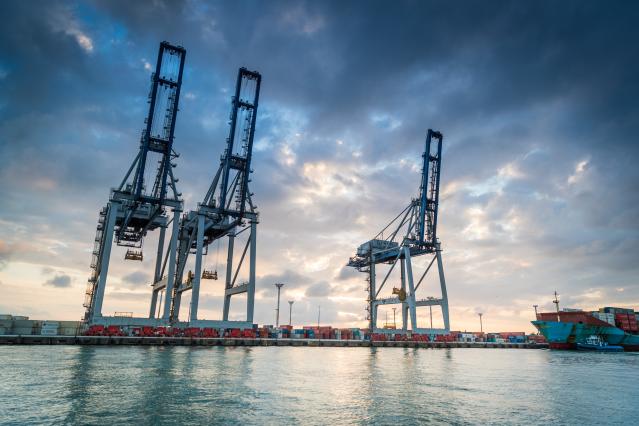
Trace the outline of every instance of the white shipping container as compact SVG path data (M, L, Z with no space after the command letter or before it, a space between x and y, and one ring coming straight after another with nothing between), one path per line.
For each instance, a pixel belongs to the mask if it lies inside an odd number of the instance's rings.
M60 335L64 335L71 336L76 335L78 331L76 327L60 327L62 328L58 328L58 334Z
M593 316L600 320L609 323L607 324L615 325L614 314L607 313L601 312L593 312Z

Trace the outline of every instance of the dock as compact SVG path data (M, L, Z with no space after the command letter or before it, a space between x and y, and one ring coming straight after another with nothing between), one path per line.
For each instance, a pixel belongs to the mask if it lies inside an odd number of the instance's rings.
M0 345L72 345L115 346L227 346L231 347L248 346L284 346L307 347L394 347L417 348L476 348L499 349L548 349L548 344L530 343L450 342L383 341L353 340L319 339L303 339L245 338L160 337L99 336L84 336L80 335L72 336L26 335L0 335Z

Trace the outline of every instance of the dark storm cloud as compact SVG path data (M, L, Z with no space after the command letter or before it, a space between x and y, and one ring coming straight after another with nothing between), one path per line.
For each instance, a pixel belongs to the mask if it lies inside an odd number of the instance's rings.
M260 288L265 289L272 288L273 293L277 291L274 285L276 283L284 283L284 290L291 288L299 288L310 283L310 278L292 270L284 270L282 273L265 275L260 277L256 285Z
M151 283L151 279L150 275L141 271L135 271L122 277L122 281L127 284L131 285L133 288L142 286L142 285Z
M513 1L448 3L411 1L395 2L197 2L154 1L30 2L9 1L0 3L1 15L8 17L0 29L0 154L3 158L0 217L0 267L15 259L38 263L38 258L80 269L87 266L98 209L106 202L109 188L118 184L133 158L146 111L149 71L161 39L184 45L188 51L174 147L181 153L176 171L188 208L193 208L207 188L217 166L226 135L230 92L238 65L259 70L264 76L254 156L252 190L260 210L259 257L269 272L258 272L258 291L270 299L275 294L274 281L307 295L346 291L327 280L356 284L363 276L343 266L358 244L374 235L417 194L420 158L426 129L433 127L445 133L440 234L445 251L451 298L471 311L481 297L506 305L517 299L532 300L560 285L568 293L607 297L639 301L639 285L636 280L639 210L639 144L639 85L638 6L629 2L602 3L585 1L523 3ZM114 274L140 281L144 273L114 268ZM316 307L300 302L297 308L312 319ZM339 309L361 313L361 303Z
M49 286L59 288L63 288L70 287L71 285L71 277L67 275L57 275L52 278L48 280L44 283L45 286Z

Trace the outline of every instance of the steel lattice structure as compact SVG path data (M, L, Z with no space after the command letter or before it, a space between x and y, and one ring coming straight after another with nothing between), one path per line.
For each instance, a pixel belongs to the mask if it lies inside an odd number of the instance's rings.
M224 237L228 237L228 252L225 279L224 305L221 322L207 321L207 325L229 326L229 309L232 295L247 293L246 322L235 321L234 326L251 327L253 322L256 260L256 237L258 214L249 190L252 153L261 81L260 73L239 68L230 117L230 128L225 150L221 157L220 164L206 195L195 211L190 211L182 217L179 230L179 241L175 272L175 287L170 287L166 278L157 280L154 285L154 295L165 288L166 295L165 307L169 310L170 322L178 322L182 296L185 291L192 291L189 319L191 326L198 323L199 293L202 278L217 279L217 272L203 271L202 262L209 245ZM234 269L234 244L236 236L247 231L249 235L238 264ZM243 283L235 283L246 256L249 251L249 280ZM195 254L195 273L188 272L185 279L186 265L190 254Z
M419 197L411 200L410 204L373 238L359 247L355 256L349 259L348 265L367 274L368 310L369 327L373 333L386 331L377 327L377 310L379 305L402 304L403 331L407 331L408 317L410 316L411 330L415 332L446 333L450 330L447 293L441 254L440 242L437 237L437 230L442 144L442 133L429 129L426 138ZM444 325L444 329L418 328L416 308L423 306L441 306ZM437 262L441 293L440 297L430 297L417 301L416 293L435 261ZM400 287L393 289L393 297L382 298L378 296L398 262L400 266ZM427 268L415 285L412 258L427 254L434 255ZM382 264L391 265L381 283L377 286L376 266Z
M163 273L162 260L167 229L171 226L169 247L167 253L169 267L167 287L172 287L176 252L179 217L182 211L182 200L176 186L177 180L173 175L174 160L179 155L172 149L186 52L184 48L161 42L148 100L149 110L141 137L139 151L120 185L111 191L109 202L100 212L93 251L92 270L88 283L84 305L86 309L84 319L88 323L102 323L117 322L117 318L103 317L102 310L113 240L120 246L130 247L125 256L127 260L142 260L142 241L149 231L160 230L154 274L154 282L159 280ZM151 311L153 316L156 295L154 291ZM171 311L167 308L164 313L165 318L169 317ZM170 208L173 218L169 219L168 212Z

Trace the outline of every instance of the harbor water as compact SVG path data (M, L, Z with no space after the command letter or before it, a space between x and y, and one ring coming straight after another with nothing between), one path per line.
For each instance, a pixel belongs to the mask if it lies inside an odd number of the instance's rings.
M639 353L606 353L556 352L547 350L270 347L139 347L61 346L0 346L0 424L407 424L433 423L464 424L636 424L639 414Z

